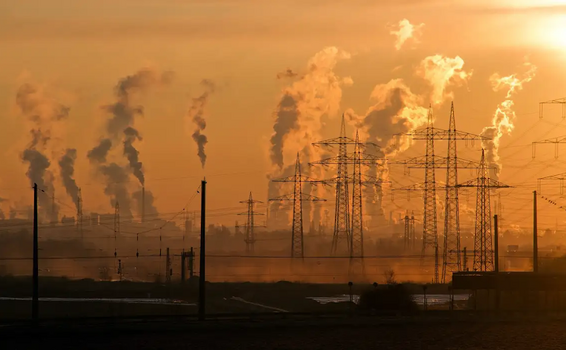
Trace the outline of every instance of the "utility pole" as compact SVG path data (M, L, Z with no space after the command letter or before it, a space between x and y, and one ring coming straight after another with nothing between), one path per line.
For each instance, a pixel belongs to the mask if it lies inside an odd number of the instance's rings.
M32 318L32 322L36 327L39 321L38 317L39 297L39 290L38 286L39 282L39 268L38 245L38 188L35 182L33 187L34 193L34 205L33 214L34 218L33 225L33 279Z
M457 185L458 187L477 188L476 211L476 218L474 240L474 250L473 271L494 271L494 258L491 216L490 193L491 189L509 188L510 186L489 178L489 169L486 164L484 151L483 148L477 178Z
M312 201L310 202L326 201L327 200L313 196L302 191L302 183L307 182L313 182L314 180L307 176L302 175L301 170L300 157L298 151L295 168L295 173L293 176L271 180L274 182L292 182L294 185L293 195L285 195L268 200L271 201L293 201L293 219L291 241L291 257L304 259L303 208L302 201Z
M198 316L200 321L205 321L205 247L206 213L206 180L202 180L201 185L201 221L200 244L199 286Z
M170 250L168 246L166 249L166 283L168 283L168 285L171 281L172 270L171 265Z
M183 252L181 255L181 278L182 282L185 282L186 278L187 262L187 258L188 260L189 279L192 280L192 279L194 275L194 252L193 247L190 247L190 251L188 252Z
M255 227L264 227L262 226L254 226L254 216L259 215L264 215L263 213L259 213L254 211L254 203L264 203L260 201L253 200L252 194L250 191L249 199L244 201L239 202L247 205L247 212L238 214L239 215L247 215L246 232L246 236L245 240L246 246L246 254L251 255L249 254L254 254L254 249L256 240L254 230Z
M533 272L538 272L538 236L537 215L537 192L533 190Z

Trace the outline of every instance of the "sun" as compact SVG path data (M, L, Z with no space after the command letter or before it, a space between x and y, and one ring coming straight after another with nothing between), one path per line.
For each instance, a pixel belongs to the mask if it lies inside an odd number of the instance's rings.
M566 50L566 15L555 15L553 16L548 16L539 20L534 35L532 39L542 46L550 48Z

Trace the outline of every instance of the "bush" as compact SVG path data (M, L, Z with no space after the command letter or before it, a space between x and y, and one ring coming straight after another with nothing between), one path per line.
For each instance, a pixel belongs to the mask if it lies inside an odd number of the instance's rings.
M402 285L398 284L396 285L391 285L384 288L377 288L365 291L360 295L359 304L359 309L367 311L396 311L412 313L418 311L418 307L412 298L412 296L408 290Z

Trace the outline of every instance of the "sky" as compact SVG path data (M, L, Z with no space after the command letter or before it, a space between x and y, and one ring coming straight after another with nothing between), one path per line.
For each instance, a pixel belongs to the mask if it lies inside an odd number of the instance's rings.
M566 46L566 1L470 1L456 0L352 1L168 0L83 0L15 1L0 0L0 194L2 211L31 204L31 189L23 154L32 140L30 130L38 127L49 134L42 151L49 159L55 193L61 208L60 215L75 215L73 199L66 193L58 163L67 148L77 149L73 176L82 193L86 212L112 212L112 195L105 194L106 179L99 163L91 162L86 154L109 135L107 123L112 116L106 106L125 100L114 89L124 78L145 70L153 75L126 99L131 107L143 106L143 116L137 115L131 124L141 137L134 141L144 173L146 190L153 192L155 208L165 217L184 208L199 209L194 195L201 179L207 176L208 208L235 208L253 192L255 199L267 200L268 176L288 175L284 170L293 165L296 151L308 152L310 141L338 136L341 113L348 114L348 132L352 137L357 127L365 138L373 132L359 122L372 108L388 105L382 96L388 83L398 78L411 92L413 113L432 104L437 127L447 127L450 104L454 100L458 129L476 134L490 126L501 102L513 100L513 128L504 127L499 144L500 181L516 187L500 192L508 225L529 226L531 192L536 189L536 178L566 171L561 161L566 155L566 148L555 161L553 145L539 145L536 158L532 159L531 142L565 134L559 106L548 106L543 119L538 116L538 102L564 97ZM293 130L282 136L282 166L273 158L273 136L285 94L299 101L300 114ZM15 98L23 85L35 86L44 103L40 125L33 121L34 112L26 114ZM124 168L129 181L125 187L130 194L141 188L120 145L127 139L121 133L112 136L114 147L105 165L115 162ZM207 137L204 169L193 134L198 127L193 120L195 113L206 121L206 128L199 131ZM390 202L384 199L384 210L398 214L406 209L422 211L418 200ZM543 201L543 224L563 223L560 209ZM408 177L393 166L389 174L402 184L423 181L419 170L414 169ZM514 76L523 85L506 98L509 85L498 88L493 79ZM392 156L400 159L423 155L424 145L417 142ZM456 63L457 69L433 75L423 62ZM480 147L471 148L459 143L460 157L479 161ZM396 118L394 114L372 126L386 133ZM56 121L50 114L55 106L68 107L68 116ZM544 185L548 196L559 202L557 183ZM212 221L229 225L239 218L230 215L215 217ZM408 38L399 43L403 22L414 29L401 33ZM474 176L467 170L460 170L462 182ZM445 143L437 142L438 153L445 152ZM200 106L196 100L204 94L206 101ZM466 201L473 207L473 192Z

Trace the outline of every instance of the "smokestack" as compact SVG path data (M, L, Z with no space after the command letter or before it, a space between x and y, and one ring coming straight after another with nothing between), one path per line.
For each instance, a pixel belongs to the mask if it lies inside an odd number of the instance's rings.
M144 223L145 221L145 188L143 185L142 189L141 208L141 222Z

